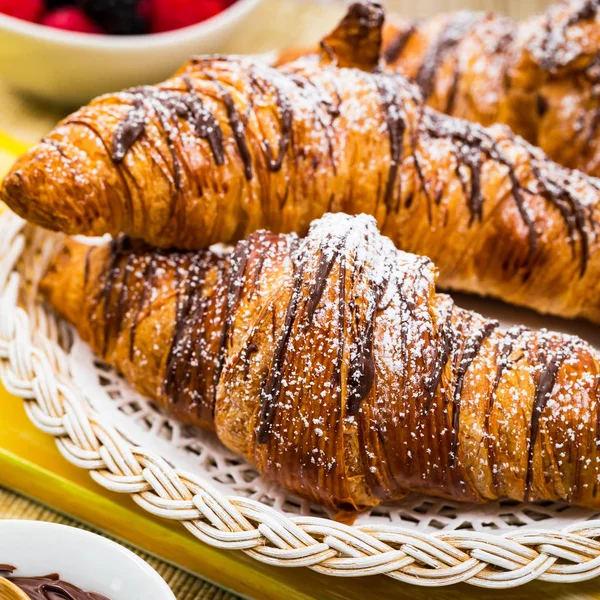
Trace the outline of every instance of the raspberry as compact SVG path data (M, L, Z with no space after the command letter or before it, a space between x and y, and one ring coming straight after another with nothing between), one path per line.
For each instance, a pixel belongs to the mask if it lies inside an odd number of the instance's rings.
M51 11L43 18L42 23L47 26L70 31L85 33L103 33L102 29L95 23L80 9L74 6L68 6Z
M169 31L189 26L206 20L216 15L226 8L226 4L224 0L149 0L150 31L154 33Z
M44 9L43 0L0 0L0 13L28 21L37 22L41 19Z
M141 0L77 0L77 5L83 9L87 15L103 27L105 31L111 34L122 35L132 35L146 33L147 29L146 19L142 15Z

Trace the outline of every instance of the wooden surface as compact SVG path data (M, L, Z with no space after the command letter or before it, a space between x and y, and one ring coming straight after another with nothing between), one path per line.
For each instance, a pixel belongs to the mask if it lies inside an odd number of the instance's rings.
M245 596L267 600L292 599L422 599L434 597L441 600L498 600L502 599L523 600L535 597L554 599L571 598L600 599L600 579L576 585L564 585L533 583L511 591L490 591L463 585L433 590L400 584L382 576L350 580L321 576L306 569L287 569L268 567L248 558L242 552L223 552L198 543L178 524L154 518L140 510L129 498L106 492L94 483L85 472L67 463L60 455L52 439L34 428L25 415L22 401L0 390L0 484L23 493L181 567ZM226 50L236 52L263 52L283 45L310 43L335 22L343 9L338 5L310 5L306 2L291 3L284 0L266 0L264 5ZM9 166L15 154L47 132L63 114L63 110L15 95L0 84L0 132L7 132L10 138L0 133L0 173ZM431 14L436 8L435 0L423 0L417 3L407 0L391 0L388 4L409 14ZM519 17L539 9L544 3L524 3L513 0L495 1L495 7ZM443 9L463 8L467 5L456 0L448 0ZM474 8L492 8L489 2L474 0Z

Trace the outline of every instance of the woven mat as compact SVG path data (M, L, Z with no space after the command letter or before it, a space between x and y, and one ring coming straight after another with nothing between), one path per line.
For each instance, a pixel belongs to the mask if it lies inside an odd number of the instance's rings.
M157 570L170 586L178 600L238 600L238 597L194 576L130 547L130 549L149 563L153 568ZM32 501L3 488L0 488L0 519L18 519L46 521L79 527L90 531L94 530Z

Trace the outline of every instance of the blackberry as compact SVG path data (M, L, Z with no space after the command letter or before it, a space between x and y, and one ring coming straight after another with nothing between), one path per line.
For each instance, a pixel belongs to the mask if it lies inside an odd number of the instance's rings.
M66 5L72 5L75 3L74 0L46 0L45 4L48 11L49 10L54 10L54 9L62 7Z
M146 21L141 13L140 6L141 0L77 0L77 4L85 11L87 15L102 27L107 33L119 35L130 35L146 33L148 29Z

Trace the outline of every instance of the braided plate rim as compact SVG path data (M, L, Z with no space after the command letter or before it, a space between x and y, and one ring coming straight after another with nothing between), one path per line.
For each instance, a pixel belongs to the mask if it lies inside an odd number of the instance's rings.
M405 583L432 587L464 582L477 586L498 589L515 587L536 579L564 583L584 581L600 574L600 520L586 521L559 530L511 531L503 535L471 531L425 533L391 525L346 525L318 517L285 515L253 499L223 495L204 479L173 466L149 450L133 445L89 406L70 376L66 354L59 343L70 331L36 299L37 282L60 236L33 227L7 210L0 217L0 378L9 393L23 398L28 416L37 428L54 437L61 454L73 464L88 471L93 479L106 490L130 495L137 504L153 515L178 521L199 540L217 548L242 551L262 563L284 567L308 567L320 573L343 578L382 574Z

